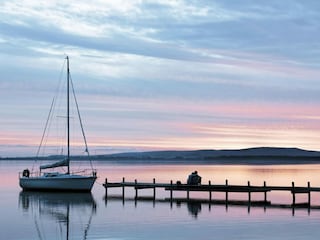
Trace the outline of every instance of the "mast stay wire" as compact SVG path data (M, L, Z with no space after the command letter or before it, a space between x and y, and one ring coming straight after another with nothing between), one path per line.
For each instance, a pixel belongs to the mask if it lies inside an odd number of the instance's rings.
M82 120L80 113L78 104L77 99L75 93L73 82L71 75L71 73L69 73L72 91L76 107L79 120L83 137L84 142L85 146L85 152L86 152L89 159L91 170L93 170L93 167L89 152L88 145L87 146L87 141L84 130Z
M41 139L36 155L36 159L32 166L32 171L33 173L35 163L37 160L39 156L41 148L42 148L44 140L45 140L46 132L48 135L48 126L53 116L53 111L55 108L56 103L56 99L59 93L61 85L63 72L64 68L65 68L66 60L65 60L62 66L59 76L59 82L55 92L54 96L52 100L51 105L47 118L43 132Z

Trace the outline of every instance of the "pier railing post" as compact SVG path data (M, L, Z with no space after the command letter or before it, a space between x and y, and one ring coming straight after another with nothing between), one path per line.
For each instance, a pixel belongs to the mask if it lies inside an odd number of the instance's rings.
M251 201L251 190L250 187L251 189L250 185L250 181L248 181L248 201L250 205Z
M209 182L209 211L211 211L211 207L212 197L211 184L211 180L209 180L208 184Z
M266 204L267 200L267 192L266 185L266 181L264 181L264 201Z
M295 203L295 185L293 181L292 183L292 198L293 196L292 204L294 207Z
M173 199L173 188L172 190L173 186L173 182L171 179L170 184L170 199L171 203Z
M228 205L228 181L226 178L225 182L226 190L226 205Z
M137 179L135 179L135 199L139 198L138 197L138 193L137 184Z
M189 195L189 187L191 186L187 186L187 199L188 201L190 196Z
M153 186L154 184L153 189L153 200L155 200L156 196L156 188L155 184L156 184L155 178L153 178Z
M308 181L307 185L308 183L308 205L310 208L311 202L311 197L310 186L310 182Z
M122 184L122 197L124 201L125 198L125 179L123 176L122 182L123 186Z
M209 189L210 189L209 193L209 197L210 203L212 201L212 197L211 186L211 182L209 179Z
M106 200L108 196L108 184L107 186L108 182L107 178L105 178L105 186L106 192L105 190L106 196Z

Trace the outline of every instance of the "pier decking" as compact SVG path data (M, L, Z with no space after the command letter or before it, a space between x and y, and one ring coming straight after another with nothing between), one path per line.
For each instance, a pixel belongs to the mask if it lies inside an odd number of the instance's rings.
M217 202L217 200L213 200L212 193L217 192L225 192L225 202L236 202L233 200L229 200L229 193L246 193L248 196L248 201L245 203L252 204L269 205L272 203L267 200L267 192L278 191L288 192L292 194L292 203L287 205L288 206L312 207L311 204L311 192L320 192L320 187L311 187L310 182L307 183L307 186L295 186L295 182L292 182L291 186L267 186L266 182L263 183L263 185L251 185L249 181L248 181L247 185L232 185L228 184L228 180L225 181L225 184L211 184L211 180L207 184L193 185L183 184L179 182L174 183L171 180L170 183L156 183L156 179L153 179L153 182L139 182L136 180L133 182L126 182L124 177L122 182L110 182L106 179L103 185L106 189L106 197L108 197L108 188L122 188L122 198L125 199L125 188L130 187L135 189L135 198L138 199L138 190L143 189L153 189L153 194L152 198L156 200L156 189L161 188L166 190L170 192L170 196L169 200L172 201L174 200L173 193L176 191L181 191L186 192L186 200L190 200L190 192L208 192L208 202ZM296 194L307 194L308 200L306 203L296 203ZM251 201L251 193L263 193L263 199L260 201ZM244 201L237 201L240 202L246 202ZM318 206L312 206L317 208Z

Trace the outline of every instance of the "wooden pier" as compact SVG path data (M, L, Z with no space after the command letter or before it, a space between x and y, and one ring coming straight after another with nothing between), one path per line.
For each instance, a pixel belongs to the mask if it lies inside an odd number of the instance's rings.
M152 189L153 191L152 199L156 200L156 189L162 188L170 192L170 196L169 200L173 202L174 198L173 193L176 191L180 191L186 192L186 201L190 200L190 192L208 192L208 202L217 202L217 200L213 200L212 193L217 192L221 192L225 193L225 203L234 202L234 200L229 200L229 193L246 193L248 196L247 204L270 205L271 203L267 198L267 192L277 191L290 192L292 195L292 202L289 206L296 207L300 206L311 208L311 192L320 192L320 187L311 187L310 182L307 183L307 186L295 186L295 182L292 182L291 186L268 186L265 181L262 185L251 185L249 181L248 181L247 185L230 185L226 179L225 184L212 184L210 180L207 184L192 185L184 184L179 182L173 183L172 179L169 183L156 183L155 179L150 183L134 181L135 182L126 182L124 177L122 182L110 182L106 179L103 185L106 190L106 199L108 196L108 188L122 188L122 198L125 199L125 188L130 187L135 189L135 199L139 198L138 190L143 189ZM307 194L308 201L305 203L296 203L296 194ZM251 193L263 193L263 199L259 201L251 201Z

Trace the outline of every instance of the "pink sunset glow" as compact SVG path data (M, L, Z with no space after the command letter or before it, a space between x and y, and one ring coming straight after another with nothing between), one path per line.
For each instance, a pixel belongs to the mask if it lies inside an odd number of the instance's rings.
M84 112L87 136L91 152L103 154L113 149L112 152L118 152L131 150L136 151L177 149L232 149L267 146L290 147L297 147L307 149L316 150L320 148L319 127L318 123L320 112L316 105L310 104L306 105L285 103L278 104L264 103L243 103L221 102L211 103L205 102L200 104L192 102L170 101L139 101L130 102L130 99L119 99L115 102L110 98L101 98L98 102L96 98L92 101L86 101ZM8 147L14 147L18 141L24 147L29 146L29 154L34 155L40 142L43 125L28 130L4 131L0 139L0 143ZM71 143L78 149L82 149L83 143L78 136L74 136ZM45 143L51 147L61 144L61 140L49 140ZM98 120L95 116L100 116ZM95 106L92 110L91 106Z

